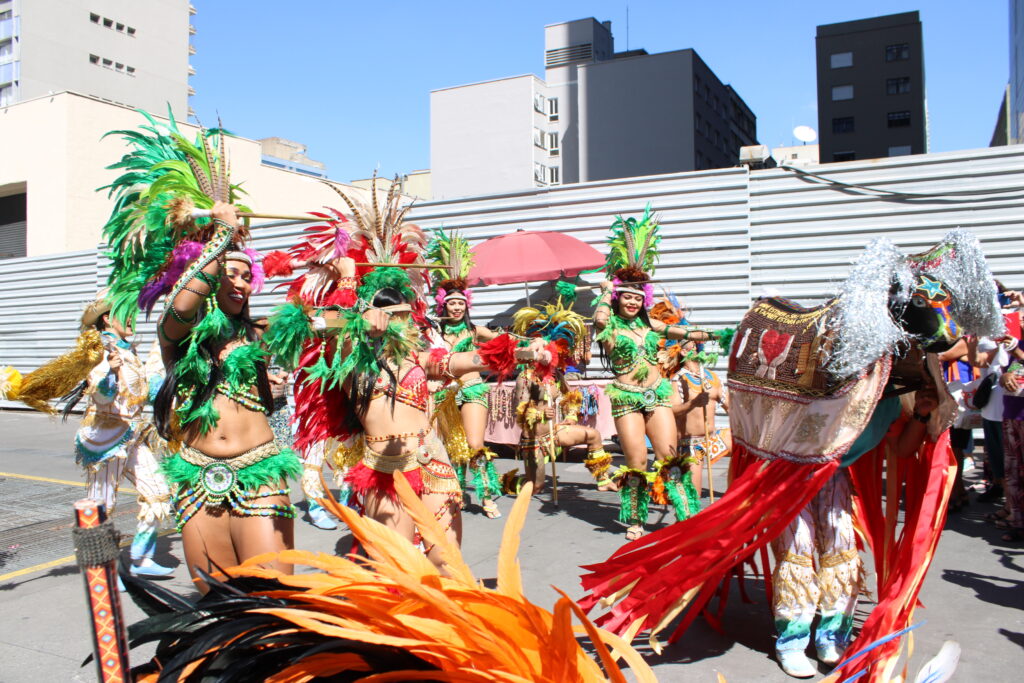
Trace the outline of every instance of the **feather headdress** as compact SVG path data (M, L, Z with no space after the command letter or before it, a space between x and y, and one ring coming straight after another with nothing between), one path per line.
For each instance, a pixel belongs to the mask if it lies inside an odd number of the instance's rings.
M308 270L287 284L289 299L297 299L304 304L317 307L333 305L348 307L356 302L351 297L351 290L339 290L337 286L337 273L331 266L332 261L347 254L352 242L349 231L351 224L343 214L333 208L328 208L323 212L309 212L325 219L325 223L308 226L304 230L304 239L286 251L274 251L267 254L264 261L268 277L292 276L296 267L305 266Z
M137 130L114 130L105 135L120 135L131 150L108 168L123 171L111 184L103 187L114 200L114 208L102 232L113 266L108 281L113 316L122 322L134 324L139 310L149 313L160 296L167 294L190 262L198 256L211 228L210 218L192 218L192 208L211 208L216 201L229 201L246 210L236 202L242 191L238 186L230 183L225 140L226 134L222 129L200 130L194 143L185 139L169 110L168 124L158 123L149 113L141 112L148 122ZM245 231L238 233L244 241Z
M448 266L448 268L431 268L430 274L434 287L436 310L438 316L444 315L444 303L451 298L463 298L470 306L472 294L467 282L470 271L474 263L474 258L469 241L455 231L447 232L437 228L427 248L426 258L433 264L440 266Z
M353 242L350 253L356 260L379 265L363 267L356 271L361 283L357 291L360 299L369 302L380 289L390 287L399 290L410 303L417 301L423 306L420 296L425 291L426 280L421 269L388 267L392 264L423 263L423 256L427 240L425 234L417 225L405 222L405 217L411 205L404 205L397 176L389 189L383 204L379 201L376 172L372 178L368 202L333 185L328 184L342 199L349 211L346 217L350 222Z
M542 308L528 307L521 308L513 315L511 331L521 337L542 338L556 346L559 353L559 362L564 365L568 360L579 361L585 356L590 347L590 342L586 320L581 314L563 306L561 297L554 303L547 303Z
M662 374L668 377L674 376L680 369L687 355L684 348L688 342L672 339L664 338L659 341L658 360L661 367ZM659 301L652 306L649 312L649 317L653 320L658 320L668 325L687 325L687 312L674 294L666 293Z
M394 473L395 490L428 544L440 548L444 556L443 573L417 548L389 528L332 501L324 502L348 524L369 559L289 551L279 554L281 560L319 571L288 576L257 566L266 556L254 558L239 568L228 569L228 584L211 579L212 593L195 606L155 584L124 578L130 592L152 617L129 628L133 646L156 641L160 669L136 669L137 681L209 681L247 665L267 681L352 680L420 680L477 682L530 681L555 683L626 682L612 650L629 665L632 677L641 683L654 682L654 674L636 651L623 640L594 626L575 603L562 593L551 612L526 600L516 557L532 489L528 483L510 513L499 552L496 588L487 588L475 578L426 505L414 493L402 474ZM574 630L586 634L596 662L576 639Z
M661 239L657 219L653 214L649 203L645 208L643 216L638 220L634 217L624 218L618 215L611 227L611 234L608 241L609 251L605 265L606 275L614 281L616 292L627 289L645 294L645 305L650 306L653 302L653 289L648 282L653 274L659 259L658 247Z

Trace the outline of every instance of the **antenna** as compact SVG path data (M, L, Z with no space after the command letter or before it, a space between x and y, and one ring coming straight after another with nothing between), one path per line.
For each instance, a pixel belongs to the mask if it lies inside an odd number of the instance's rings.
M793 136L804 144L812 142L817 139L817 132L812 128L805 125L798 125L793 130Z

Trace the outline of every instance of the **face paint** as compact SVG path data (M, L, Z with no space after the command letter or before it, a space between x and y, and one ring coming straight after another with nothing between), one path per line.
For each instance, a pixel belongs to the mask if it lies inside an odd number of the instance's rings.
M918 277L916 286L911 295L910 305L924 312L928 312L933 319L928 326L932 331L918 336L925 351L938 352L950 348L960 336L959 328L951 313L952 297L942 282L923 273Z

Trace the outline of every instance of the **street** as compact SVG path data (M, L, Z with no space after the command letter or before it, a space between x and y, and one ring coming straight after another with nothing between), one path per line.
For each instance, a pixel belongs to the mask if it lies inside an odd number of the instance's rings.
M73 461L72 442L77 420L62 423L42 415L3 410L0 414L0 586L4 605L0 636L0 681L95 681L94 665L79 666L92 649L81 578L71 555L71 503L84 494L82 473ZM955 681L1019 681L1024 644L1024 546L999 541L1001 532L983 520L994 507L975 502L949 521L921 595L925 608L917 611L915 620L924 624L914 632L911 680L922 663L937 652L945 640L956 640L964 649ZM559 464L560 506L555 509L547 492L533 500L522 538L520 561L528 598L549 609L557 598L553 585L579 598L578 566L606 559L623 541L623 528L615 521L618 494L597 492L582 463ZM725 612L725 635L717 634L699 619L682 640L656 656L647 649L645 637L635 642L662 681L715 681L716 671L730 681L789 681L772 659L773 638L770 614L759 580L746 582L752 604L743 602L735 589ZM493 577L503 521L486 519L474 499L465 511L464 556L478 578ZM351 537L342 529L323 532L302 519L296 519L296 545L299 549L332 553L347 551ZM183 566L180 537L171 531L160 540L157 561L178 566L173 578L163 584L183 594L194 594ZM130 534L134 528L134 495L122 489L115 519L121 532ZM671 516L662 506L651 505L651 523ZM126 616L129 623L142 618L142 612L127 600ZM860 624L872 603L863 596L857 613ZM725 485L724 462L720 462L714 482ZM513 461L504 458L496 463L499 473L511 468ZM132 652L132 661L139 664L151 651ZM504 498L498 504L506 514L512 502ZM301 492L293 486L293 501L301 501Z

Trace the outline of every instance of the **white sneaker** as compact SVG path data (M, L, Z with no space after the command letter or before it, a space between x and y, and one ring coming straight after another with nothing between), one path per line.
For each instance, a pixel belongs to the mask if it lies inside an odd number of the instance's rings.
M325 530L332 530L337 528L337 524L332 516L322 507L318 505L310 505L308 510L311 523L316 527Z
M791 677L800 678L810 678L817 675L817 669L811 662L804 652L792 650L792 651L777 652L777 659L783 671Z
M817 647L817 658L820 663L829 666L833 666L839 662L843 655L843 650L838 649L833 642L825 645Z

